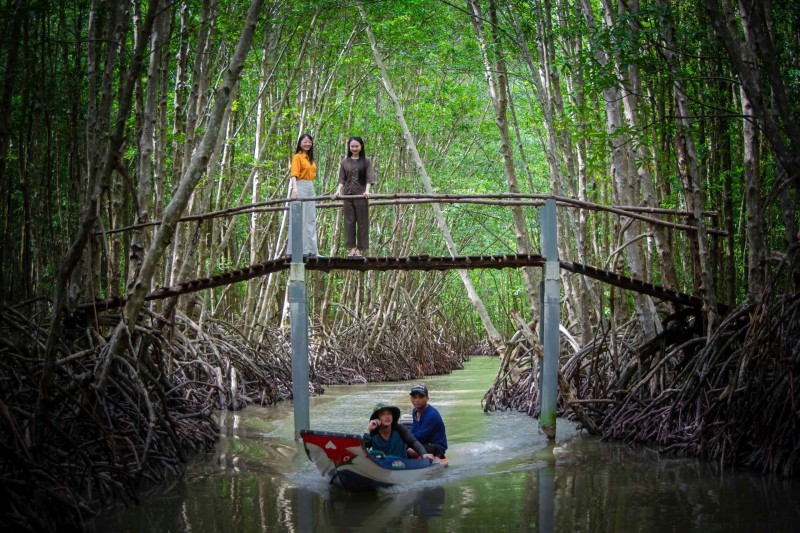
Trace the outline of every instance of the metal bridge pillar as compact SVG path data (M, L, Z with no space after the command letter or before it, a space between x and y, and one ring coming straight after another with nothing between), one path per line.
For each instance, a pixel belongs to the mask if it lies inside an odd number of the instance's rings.
M560 267L557 246L557 230L556 203L554 199L547 199L541 213L541 232L542 254L545 259L543 305L540 311L540 335L543 339L544 353L540 376L540 427L550 440L555 439L559 364L560 316Z
M554 527L554 495L555 459L552 454L553 443L548 450L550 455L546 465L537 469L538 495L538 532L552 532L556 530Z
M291 203L290 212L292 228L291 243L291 257L289 281L289 293L292 359L292 388L294 416L295 439L300 439L300 430L310 428L309 402L308 326L308 314L307 293L305 279L305 269L303 261L303 217L302 202L295 201Z

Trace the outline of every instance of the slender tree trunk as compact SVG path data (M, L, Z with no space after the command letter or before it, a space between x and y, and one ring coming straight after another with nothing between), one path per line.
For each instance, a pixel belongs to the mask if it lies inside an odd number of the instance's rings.
M134 224L144 224L150 221L150 203L152 195L152 187L157 125L159 118L159 76L161 76L163 55L162 48L167 42L170 11L163 11L156 19L151 40L149 63L145 89L145 98L141 120L141 134L138 142L139 146L136 179L136 194L134 204ZM145 250L148 244L148 231L140 228L132 230L129 251L129 265L126 289L130 287L138 277Z
M231 131L230 116L231 110L230 105L225 111L220 129L226 133L219 135L213 150L208 159L207 167L202 173L207 176L205 188L194 192L186 209L187 211L197 213L210 208L214 193L214 181L213 176L217 176L220 165L220 160L226 158L225 153L229 144ZM184 255L179 262L180 268L176 276L179 281L194 277L202 277L202 268L198 263L197 258L208 258L209 270L214 271L215 258L209 257L207 253L206 240L202 238L207 232L207 226L213 224L213 221L199 221L194 224L187 225L186 232L187 245L184 249ZM164 316L172 317L179 301L179 296L168 299L163 309ZM185 314L190 317L194 316L195 304L201 301L199 297L186 299ZM198 325L202 326L207 308L201 309ZM221 290L224 292L230 287L226 286ZM224 179L220 174L219 179Z
M113 181L109 191L108 214L109 225L111 229L125 225L125 210L126 198L131 182L124 164L120 162L117 168L117 172L112 175ZM121 277L122 259L124 255L123 234L113 234L104 245L108 256L106 260L107 272L107 286L106 293L111 297L118 297L121 293Z
M539 39L539 59L545 73L542 77L548 88L548 101L552 103L551 116L558 117L553 125L547 128L558 133L556 139L566 171L566 188L581 201L588 201L587 182L590 178L587 167L588 142L585 132L591 128L584 113L566 113L560 71L556 63L556 49L563 49L566 57L577 58L583 55L584 40L583 31L579 29L572 35L559 37L553 28L550 1L545 0L545 13L541 18L540 31L543 38ZM594 325L602 324L604 319L603 308L594 281L585 276L570 277L562 275L571 301L578 302L576 311L582 341L587 344L594 336ZM580 262L586 264L590 253L590 240L596 233L591 231L592 221L587 212L581 209L574 213L570 210L559 214L559 225L570 230L563 233L564 249L570 241L574 241L574 254ZM569 99L574 109L582 109L585 105L585 82L581 69L576 69L563 78ZM562 16L576 8L572 2L558 1L556 6L562 10ZM579 132L579 141L574 143L572 133L573 129Z
M173 88L173 122L171 151L174 156L171 179L171 183L179 183L182 171L182 158L177 154L182 154L180 141L186 136L186 111L188 95L189 77L188 65L189 59L189 45L190 37L189 33L190 21L190 15L188 3L184 1L180 4L177 36L179 43L176 59L176 65L175 80ZM161 190L159 195L161 200L156 206L164 205L165 191Z
M358 6L368 36L375 61L380 71L383 84L386 91L394 106L396 115L424 186L428 194L433 194L434 190L413 138L405 120L403 109L394 91L379 52L361 0L358 0ZM470 300L478 313L489 338L490 343L499 355L504 355L505 347L502 337L493 325L483 302L477 293L467 270L458 270L459 274L466 289ZM453 257L457 256L458 252L447 225L439 204L432 204L437 223L442 233L449 251Z
M101 200L108 186L112 170L119 157L119 152L123 142L126 123L130 112L135 84L141 70L145 46L152 28L156 12L159 10L159 0L153 0L150 4L145 22L142 26L138 43L131 57L129 69L123 75L119 85L120 89L114 130L107 138L105 153L102 164L97 166L89 183L94 185L86 208L82 214L78 232L59 269L54 296L53 310L45 355L45 360L35 414L37 432L42 428L49 411L49 392L52 385L60 341L63 319L66 314L68 302L67 295L68 285L88 242L101 208ZM112 34L108 36L107 43L125 42L116 25L111 28ZM116 44L110 44L108 58L113 65L116 57ZM103 85L111 92L111 83ZM110 111L111 105L103 106ZM123 9L118 15L122 17Z
M261 58L260 73L261 81L257 98L253 154L254 161L261 161L261 144L263 136L268 101L265 92L269 79L269 61L275 48L275 32L266 32ZM260 241L259 236L259 217L257 213L253 213L250 217L249 224L249 250L250 264L255 263L262 254L259 248ZM253 296L262 284L255 281L247 282L246 303L243 321L248 324L250 315L255 313L258 307L257 300ZM253 174L251 192L251 203L258 202L259 198L261 176L256 164ZM250 305L251 301L253 305L252 310Z
M203 0L201 12L201 25L197 40L194 66L192 76L192 86L187 105L186 132L183 148L181 168L185 168L189 163L196 148L200 126L203 122L203 116L206 105L212 74L209 66L211 61L211 34L216 16L217 4L211 0ZM179 226L176 230L173 240L172 254L170 258L171 266L169 273L169 286L177 283L182 267L184 258L190 251L188 247L192 239L188 229Z
M498 32L496 0L491 0L490 9L491 33L494 37L491 44L494 49L495 62L490 59L487 49L489 45L485 36L483 21L479 3L475 0L468 0L467 4L480 50L484 68L484 77L487 83L495 112L495 119L500 136L500 150L503 157L505 172L511 194L520 192L513 155L511 138L507 115L508 99L507 73L505 63L501 58L502 54ZM532 254L532 245L525 215L521 207L514 206L512 212L517 249L524 254ZM524 268L523 273L525 284L529 299L529 306L532 317L537 315L538 296L537 285L533 268Z
M787 248L800 241L800 208L800 174L791 175L791 167L788 173L784 166L785 162L779 159L777 163L779 183L776 187L779 193L785 232L785 240ZM784 78L774 63L775 55L771 53L775 39L774 20L769 0L759 4L762 10L763 25L768 29L766 37L757 31L753 36L766 41L758 47L764 50L762 54L762 61L768 57L771 83L776 87L771 92L771 107L781 113L789 113L786 103L786 91L784 87ZM781 117L785 128L791 136L795 147L800 143L800 134L795 115L790 113L787 117ZM795 292L800 291L800 260L797 255L793 255L793 261L789 266L789 277L793 280ZM755 5L751 2L746 1L742 4ZM795 158L800 160L800 156L795 152ZM793 171L800 171L800 164ZM770 265L766 264L767 276Z
M627 73L627 86L623 91L624 112L627 124L632 132L641 130L639 112L639 100L643 90L638 66L634 63L629 64L625 70L619 62L619 58L615 58L618 71ZM677 274L674 264L674 260L667 230L660 226L652 226L649 230L655 242L659 265L662 277L662 283L665 287L677 290L679 286ZM655 166L644 142L633 142L633 153L644 205L654 207L659 205L652 176L649 169ZM639 16L639 0L632 0L628 6L631 15ZM635 36L632 36L632 41L636 41Z
M760 141L752 107L745 91L741 89L741 99L743 119L743 167L745 178L745 187L748 255L747 262L748 296L751 302L757 302L765 289L767 282L767 247L764 223L764 202L762 196Z
M692 135L691 120L692 115L678 70L677 59L674 53L676 49L673 37L672 15L666 2L660 0L664 9L664 53L672 75L674 103L677 115L676 124L675 146L678 159L678 167L683 183L687 209L693 213L692 221L697 229L696 234L690 236L696 249L692 262L699 271L695 270L695 274L700 280L698 292L704 303L704 309L706 316L706 327L709 338L718 321L716 292L712 274L709 241L703 214L705 206L705 197L700 180L699 160Z
M724 281L727 306L736 306L737 282L735 236L733 205L733 176L731 156L730 119L720 118L718 127L720 138L719 148L720 164L720 173L723 178L723 205L722 222L726 233L724 259L725 268Z
M173 156L170 181L173 185L179 183L183 169L183 156L185 148L181 141L188 140L187 118L188 114L190 85L189 58L191 15L188 3L184 1L180 4L178 37L179 43L176 61L176 69L173 95L173 119L171 152ZM166 286L171 284L172 256L162 257L161 279ZM155 209L161 219L163 217L163 211L166 201L166 181L164 180L156 195L157 202Z
M36 158L29 149L21 149L17 163L19 180L18 190L22 197L22 238L17 255L18 272L15 277L22 280L21 287L16 287L16 296L26 299L31 298L31 279L30 275L31 263L31 247L32 229L31 206L31 191L29 169L32 165L31 159ZM32 101L37 100L37 94L32 94L36 85L29 79L30 75L26 69L22 74L24 91L22 95L21 108L23 115L22 122L26 125L19 129L17 145L21 147L33 147L32 136L32 124L36 121ZM30 47L29 24L26 17L25 22L22 27L21 37L23 50Z
M9 235L9 215L11 210L6 200L11 198L11 188L8 184L6 171L8 152L11 142L11 103L18 73L17 67L19 46L19 35L23 18L21 11L25 5L23 0L18 0L13 4L7 4L7 14L10 25L8 31L8 43L2 87L0 87L0 108L6 111L0 113L0 202L2 206L0 210L1 230L4 244L10 242ZM6 298L5 289L5 261L0 261L0 315Z
M779 167L786 175L785 189L781 196L787 230L797 228L796 202L791 202L791 187L795 189L795 198L800 196L800 127L793 112L785 82L786 76L781 72L774 37L771 4L770 0L738 0L740 17L736 18L731 0L705 0L704 4L710 21L728 54L752 109L752 113L770 144ZM800 238L794 231L787 231L787 245L794 243ZM793 275L800 281L800 261L793 265ZM744 40L739 34L743 29Z
M386 296L380 299L383 306L373 329L374 340L373 345L379 344L388 331L394 315L391 311L396 308L400 293L401 281L401 274L398 272L392 272L391 278L387 276L386 283ZM403 241L400 239L392 239L394 249L392 253L393 257L401 257L410 255L411 243L415 242L415 238L418 228L418 218L416 210L408 209L404 212L410 214L411 220L409 226L407 238ZM407 217L398 213L392 218L395 220L402 220ZM400 211L400 205L397 210Z
M144 302L144 298L150 290L150 282L157 266L175 232L178 221L186 208L192 193L207 167L209 158L219 136L225 111L229 105L244 66L244 62L251 45L253 36L264 0L253 0L249 7L245 23L238 44L219 87L215 93L214 106L209 118L205 132L192 157L185 169L171 201L165 211L164 217L149 248L142 265L139 278L129 292L122 318L115 329L109 342L108 357L99 371L98 388L102 388L112 368L113 359L125 349Z
M637 205L639 195L636 185L637 174L634 167L634 155L631 151L629 140L624 136L624 123L622 107L622 95L619 87L607 87L602 90L606 116L606 129L611 147L611 159L610 168L616 201L625 205ZM631 276L643 280L647 280L645 253L640 237L641 233L641 224L634 221L622 222L622 232L624 241L618 249L625 248L627 262ZM653 338L660 330L660 325L654 305L650 297L636 293L634 297L634 304L638 322L646 338ZM590 28L596 27L593 9L588 0L582 0L585 19ZM598 62L608 68L613 64L612 59L605 51L598 48L595 53ZM611 28L614 24L614 15L608 2L603 0L606 25Z
M525 36L513 13L509 9L507 16L514 29L514 35L530 75L540 106L547 135L545 150L550 179L551 194L576 195L569 191L576 187L568 185L562 170L562 160L565 168L575 170L572 142L567 127L558 128L557 122L567 120L563 113L559 115L559 109L564 110L558 79L557 69L543 67L546 73L541 73L537 66ZM591 319L589 311L592 304L596 310L596 319L600 318L602 304L593 283L588 277L580 276L574 282L566 277L561 277L570 302L579 302L577 313L583 323L582 334L589 338ZM561 257L569 257L570 244L575 241L575 252L578 262L587 263L584 253L586 238L585 214L581 211L577 215L571 210L567 210L566 214L558 213L559 253ZM540 22L537 39L539 45L539 63L546 66L551 64L552 49L555 44L550 36L549 21L546 15L549 7L538 5ZM579 179L573 175L567 175L572 183Z

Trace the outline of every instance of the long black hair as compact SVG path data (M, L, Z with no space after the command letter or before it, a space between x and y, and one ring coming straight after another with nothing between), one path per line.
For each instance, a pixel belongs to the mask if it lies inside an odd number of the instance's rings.
M361 146L361 150L359 155L358 164L359 181L362 185L366 185L366 161L365 148L363 139L357 136L353 136L348 139L347 144L347 151L348 157L352 156L350 149L350 143L354 140L358 142Z
M295 154L303 152L301 145L302 140L307 137L312 141L312 146L308 153L308 158L311 163L315 162L314 161L313 148L313 138L309 133L305 133L299 136L297 143Z

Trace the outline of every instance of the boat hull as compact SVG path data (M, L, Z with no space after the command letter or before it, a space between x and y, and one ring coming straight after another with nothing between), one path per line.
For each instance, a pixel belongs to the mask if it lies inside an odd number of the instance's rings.
M394 457L381 458L373 456L364 446L361 436L353 434L307 430L301 430L301 435L307 455L323 475L333 484L351 492L360 492L386 487L411 483L426 479L448 466L446 460L441 461L424 458L418 459L406 459Z

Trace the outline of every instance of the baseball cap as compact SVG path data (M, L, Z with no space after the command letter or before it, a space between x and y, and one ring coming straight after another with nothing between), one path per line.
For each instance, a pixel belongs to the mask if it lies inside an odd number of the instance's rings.
M414 386L413 386L410 392L410 395L417 394L421 394L425 396L428 396L428 390L424 384L418 384Z

